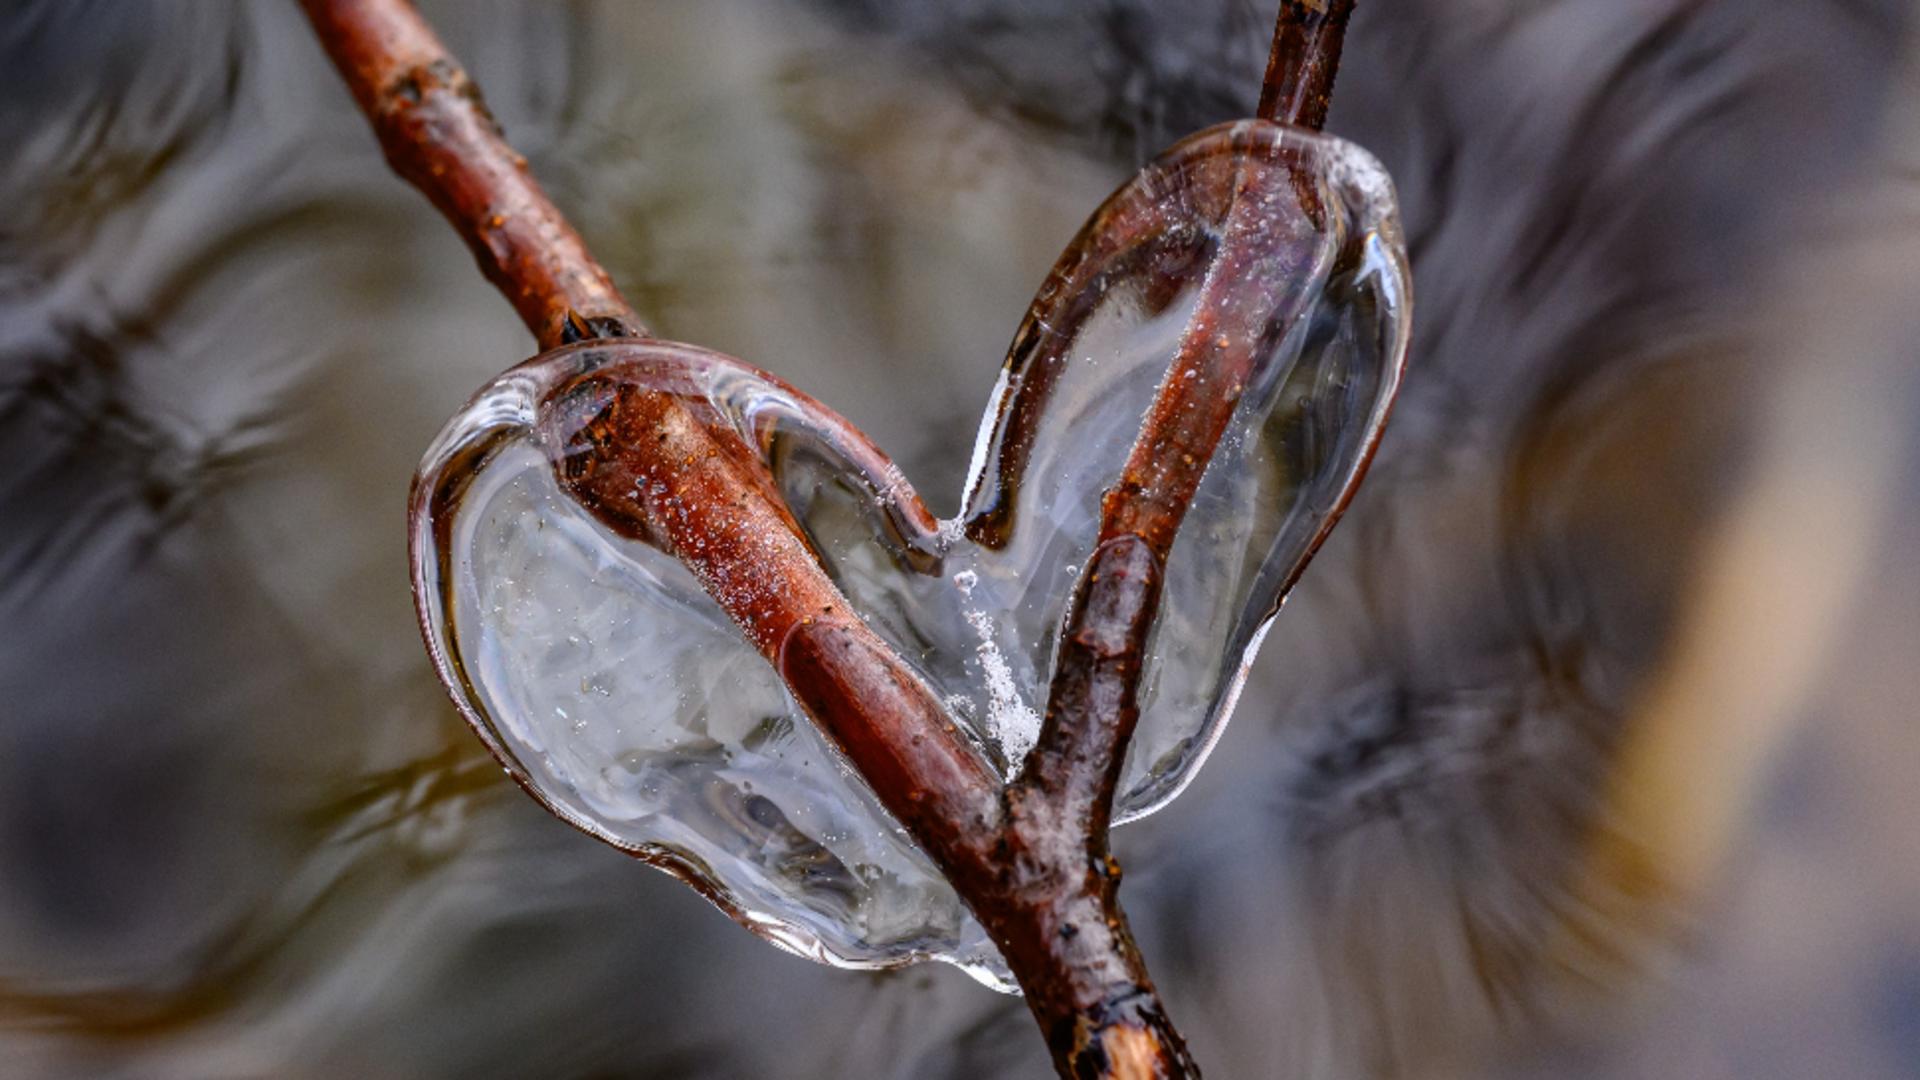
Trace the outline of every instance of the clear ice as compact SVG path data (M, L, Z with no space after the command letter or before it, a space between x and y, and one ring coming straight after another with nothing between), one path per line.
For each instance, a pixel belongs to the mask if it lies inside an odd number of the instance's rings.
M1408 339L1409 283L1390 180L1369 154L1339 139L1252 120L1205 130L1173 147L1112 196L1060 260L1020 329L986 413L960 518L934 523L906 481L877 455L849 452L846 424L794 389L734 359L687 346L633 341L580 343L536 357L486 386L431 445L417 477L411 526L415 592L434 662L462 712L512 775L563 820L684 878L753 931L796 953L846 967L885 967L931 958L953 962L1002 990L1011 985L998 954L950 887L788 694L778 676L676 558L600 525L558 483L555 396L587 371L698 400L766 468L816 557L851 604L915 669L1004 777L1015 773L1038 732L1059 625L1098 529L1101 495L1117 478L1146 410L1168 371L1207 271L1225 256L1227 215L1247 183L1287 183L1295 193L1286 227L1312 237L1309 286L1235 301L1269 304L1261 355L1172 549L1115 818L1136 819L1171 800L1193 776L1225 724L1263 631L1362 473L1397 387Z

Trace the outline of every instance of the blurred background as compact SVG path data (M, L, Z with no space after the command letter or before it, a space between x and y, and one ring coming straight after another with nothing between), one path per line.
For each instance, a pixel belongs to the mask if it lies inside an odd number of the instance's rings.
M1398 179L1417 282L1412 372L1370 481L1274 628L1219 752L1177 804L1117 834L1129 911L1175 1016L1211 1077L1920 1077L1920 53L1905 0L1361 0L1328 127L1378 155ZM529 339L425 200L393 178L292 3L14 0L0 8L0 820L0 1074L9 1077L1041 1077L1050 1069L1025 1007L941 966L873 976L821 968L763 945L682 886L551 819L507 781L445 700L420 647L406 584L403 503L417 455L473 388L532 351ZM428 3L520 150L656 330L754 360L863 425L942 512L951 512L998 359L1044 271L1098 200L1163 144L1253 106L1271 9L1250 0L652 0L646 3Z

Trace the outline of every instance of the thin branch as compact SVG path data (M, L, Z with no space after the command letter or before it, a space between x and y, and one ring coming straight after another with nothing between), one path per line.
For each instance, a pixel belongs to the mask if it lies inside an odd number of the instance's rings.
M1250 371L1258 328L1242 325L1230 296L1238 265L1214 266L1176 363L1193 378L1168 378L1103 509L1102 534L1064 628L1043 731L1018 780L1004 787L913 670L853 612L816 561L757 460L719 418L700 414L686 399L600 373L586 372L553 401L573 439L556 467L563 485L606 526L676 553L752 642L986 926L1021 985L1065 1078L1179 1078L1199 1075L1157 997L1117 901L1119 870L1106 845L1115 786L1138 714L1137 687L1167 552ZM405 0L301 0L320 38L376 131L391 165L441 209L544 347L592 336L644 336L641 322L502 137L466 74ZM1323 118L1350 0L1313 4L1284 2L1260 114L1316 128ZM1235 212L1227 227L1242 233L1223 249L1270 260L1276 253L1251 212ZM885 460L851 429L843 434L863 460ZM1275 194L1246 190L1249 205Z
M528 172L526 159L506 144L478 89L417 12L402 0L301 0L317 35L375 130L391 168L432 200L472 249L485 276L506 296L543 348L590 336L644 336L647 330L578 235Z
M1324 126L1347 25L1355 0L1281 0L1269 61L1256 116L1318 131Z
M1264 309L1235 303L1257 263L1282 267L1275 288L1299 287L1312 253L1270 230L1272 203L1290 197L1309 199L1294 182L1270 191L1252 179L1235 196L1218 262L1210 267L1188 326L1116 484L1102 498L1102 528L1062 632L1042 731L1009 795L1009 833L1045 850L1043 864L1062 869L1056 902L1077 934L1091 927L1097 940L1045 997L1029 994L1036 1015L1053 1040L1063 1075L1087 1058L1112 1055L1114 1037L1153 1065L1140 1075L1198 1075L1177 1032L1167 1020L1128 931L1117 897L1119 869L1109 850L1110 815L1128 744L1139 717L1138 686L1163 582L1165 560L1210 460L1248 383L1263 336ZM1283 0L1259 110L1262 118L1318 129L1324 122L1351 0L1312 4ZM1063 1027L1119 1011L1131 1023L1071 1031L1069 1057L1060 1059ZM1070 838L1078 843L1072 851L1058 850Z
M908 665L854 613L810 552L760 465L717 416L695 414L685 399L592 371L555 395L556 406L573 414L556 422L560 429L576 432L559 465L560 481L602 524L677 555L782 677L807 711L839 744L888 809L947 873L989 862L1001 816L1001 783Z
M1001 814L1000 782L907 665L852 612L795 531L786 510L738 447L676 397L656 391L588 385L564 396L563 407L593 409L560 479L604 524L677 553L762 654L780 669L803 706L840 745L889 810L943 869L983 866L993 858ZM584 336L634 336L642 331L638 318L487 117L471 80L405 0L302 0L310 20L380 139L393 169L429 196L474 248L486 272L546 347Z

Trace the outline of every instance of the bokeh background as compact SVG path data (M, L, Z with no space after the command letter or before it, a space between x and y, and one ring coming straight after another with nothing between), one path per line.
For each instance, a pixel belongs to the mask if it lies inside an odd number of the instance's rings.
M1416 273L1415 347L1408 386L1369 483L1275 627L1220 750L1180 802L1118 835L1128 908L1171 1007L1211 1077L1920 1078L1920 53L1904 0L1362 0L1328 128L1370 148L1398 178ZM426 202L392 177L291 3L11 0L0 9L0 1067L6 1077L1041 1077L1049 1066L1023 1007L944 967L855 975L774 952L673 881L555 822L507 781L445 701L419 645L407 593L402 512L412 466L447 414L531 343ZM1053 257L1098 200L1161 145L1252 106L1272 12L1249 0L650 0L646 3L429 3L427 12L482 85L511 138L657 329L756 361L830 403L874 435L939 510L951 511L1000 352Z

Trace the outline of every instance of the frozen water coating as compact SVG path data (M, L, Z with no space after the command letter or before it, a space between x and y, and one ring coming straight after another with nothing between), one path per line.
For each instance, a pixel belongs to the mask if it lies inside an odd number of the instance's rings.
M737 360L686 345L631 341L580 343L539 356L491 382L438 436L417 477L412 524L414 589L435 664L466 717L515 778L565 821L676 873L769 941L824 962L865 968L942 958L1003 989L1011 986L998 955L955 893L791 697L773 668L708 594L717 589L765 600L774 578L703 582L662 548L611 531L564 489L557 473L586 420L567 395L589 384L673 395L739 453L759 461L805 544L852 607L915 671L1003 778L1016 772L1039 730L1060 622L1100 526L1101 496L1118 478L1148 406L1166 379L1208 273L1232 258L1246 289L1231 301L1263 328L1247 385L1174 543L1141 687L1142 714L1124 768L1115 820L1150 814L1189 782L1227 719L1261 635L1363 472L1398 385L1408 337L1409 287L1390 180L1370 155L1339 139L1261 121L1243 121L1190 136L1151 164L1104 203L1053 270L1016 336L977 442L962 514L936 522L902 475L845 422L791 387ZM1225 223L1249 190L1290 192L1272 228L1292 231L1286 289Z

